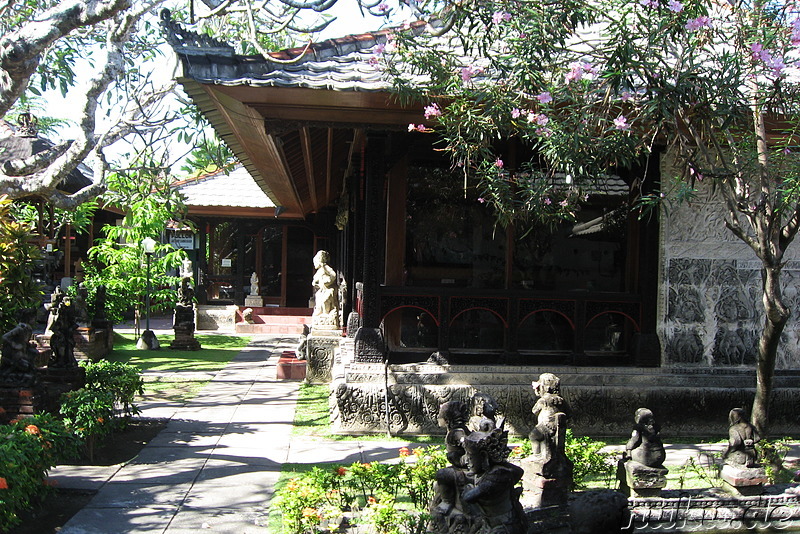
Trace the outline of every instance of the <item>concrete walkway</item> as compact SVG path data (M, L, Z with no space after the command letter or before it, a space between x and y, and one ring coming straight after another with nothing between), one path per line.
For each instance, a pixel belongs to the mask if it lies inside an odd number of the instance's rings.
M282 352L296 346L296 337L259 336L218 373L196 397L181 407L145 402L140 404L143 417L170 418L167 426L133 460L121 466L103 467L61 466L51 470L50 477L60 488L99 489L90 503L62 528L61 534L128 533L195 533L199 530L237 534L267 532L268 504L283 463L368 462L396 458L403 443L391 443L351 441L319 442L303 438L292 441L291 431L299 382L276 380L276 363Z
M274 486L283 463L368 462L397 458L401 441L324 441L290 436L299 383L276 380L276 363L282 352L296 346L294 337L259 336L209 382L201 392L184 406L145 402L140 405L143 417L169 418L167 426L130 462L119 466L91 468L76 466L61 466L52 470L50 476L60 488L99 490L91 502L63 527L61 534L179 533L216 532L239 534L267 532L267 517ZM715 446L668 446L668 464L680 465L703 450L719 448Z

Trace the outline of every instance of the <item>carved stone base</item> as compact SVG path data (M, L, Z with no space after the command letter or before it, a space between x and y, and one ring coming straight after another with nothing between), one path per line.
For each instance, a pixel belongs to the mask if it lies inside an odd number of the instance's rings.
M91 327L78 328L75 338L76 343L74 349L75 356L79 359L88 359L94 362L106 357L113 348L113 328L102 329Z
M721 476L723 483L723 488L731 494L743 496L751 496L763 494L763 487L768 481L764 467L747 468L743 467L740 468L726 464L722 467Z
M179 304L175 306L173 322L174 336L174 340L169 344L170 349L179 350L201 350L201 345L194 336L195 326L195 310L193 306L189 306Z
M357 363L382 363L386 356L386 346L381 329L360 327L357 331L355 337L355 356L354 361Z
M659 496L662 489L666 486L667 482L666 475L669 471L665 468L652 468L631 460L623 462L625 480L620 480L620 491L627 494L630 497L655 497Z
M338 347L342 335L322 336L316 334L313 332L307 337L306 354L307 367L306 368L306 381L310 383L329 383L332 378L332 373L335 351Z
M524 470L522 482L523 487L522 502L524 507L539 508L550 506L566 506L572 485L572 464L566 457L562 457L560 462L552 458L546 465L542 465L542 461L537 457L531 456L520 461L520 465Z
M249 295L245 297L245 307L257 307L259 308L264 306L264 299L262 296L254 295Z

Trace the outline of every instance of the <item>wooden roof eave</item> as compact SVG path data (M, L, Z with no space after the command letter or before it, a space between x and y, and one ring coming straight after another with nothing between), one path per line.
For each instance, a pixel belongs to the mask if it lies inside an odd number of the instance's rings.
M199 83L192 78L182 77L178 79L195 104L200 108L215 130L249 172L259 186L275 205L285 207L285 213L302 214L306 212L289 175L278 143L275 138L266 132L263 117L250 107L218 91L217 86Z

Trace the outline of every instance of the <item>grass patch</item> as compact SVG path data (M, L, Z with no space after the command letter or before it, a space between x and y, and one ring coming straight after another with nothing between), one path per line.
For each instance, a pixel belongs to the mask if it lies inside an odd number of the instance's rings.
M221 369L241 350L250 342L250 338L245 336L221 335L199 335L195 336L203 349L195 351L171 350L168 345L175 337L171 335L160 336L161 350L141 350L136 348L136 338L131 334L123 334L115 333L115 346L108 359L134 365L143 371L149 370L160 371L188 371L213 372Z
M136 348L136 339L134 335L115 333L115 345L107 360L126 363L136 366L141 371L156 371L170 374L165 376L154 374L144 376L145 383L143 400L162 400L181 403L195 396L210 380L210 374L220 370L250 342L251 337L212 334L195 336L203 348L197 351L171 350L168 345L175 337L171 335L160 336L161 350L141 350ZM207 373L204 377L195 373ZM181 373L187 373L182 378Z

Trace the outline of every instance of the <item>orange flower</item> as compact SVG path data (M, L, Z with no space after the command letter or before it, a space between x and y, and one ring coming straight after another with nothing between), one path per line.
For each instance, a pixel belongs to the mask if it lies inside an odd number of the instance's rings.
M423 454L423 450L421 447L413 450L413 454L416 456L419 456Z
M338 476L343 476L347 473L347 469L344 467L338 467L335 472Z
M6 479L2 477L0 477L0 489L8 489L8 484Z
M367 503L371 505L377 503L377 500L373 497L375 496L369 496L367 500Z
M400 457L406 457L410 455L410 451L408 447L402 447L399 449L399 453Z
M35 425L33 425L32 424L25 427L25 432L26 432L33 435L40 435L40 431L38 427Z
M104 419L103 417L99 417L98 416L97 421L102 424L103 422L104 424Z
M315 508L307 507L302 510L302 516L306 518L312 517L316 517L317 515L317 511Z

